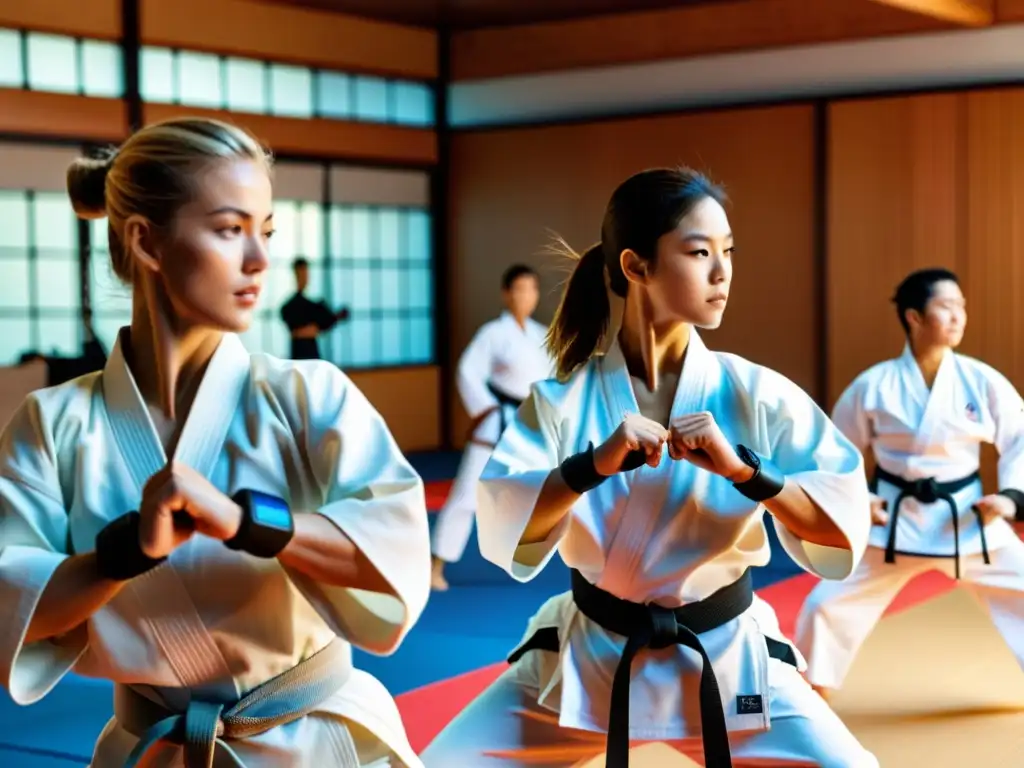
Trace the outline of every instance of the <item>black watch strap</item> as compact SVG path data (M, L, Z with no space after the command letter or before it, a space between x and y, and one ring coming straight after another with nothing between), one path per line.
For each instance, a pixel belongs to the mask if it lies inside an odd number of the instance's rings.
M235 493L232 499L242 509L242 517L239 529L234 537L224 542L225 546L232 550L243 551L253 556L268 559L275 558L290 542L294 534L294 525L291 512L284 500L256 491L244 489Z
M101 577L117 581L126 581L143 574L163 563L167 558L151 558L142 551L139 534L141 517L138 512L131 512L116 519L103 528L97 536L95 544L95 554L98 570Z
M782 491L786 480L785 475L769 460L760 456L742 444L737 446L737 454L744 463L754 469L754 473L752 477L742 483L733 483L736 490L753 501L762 502L774 497Z

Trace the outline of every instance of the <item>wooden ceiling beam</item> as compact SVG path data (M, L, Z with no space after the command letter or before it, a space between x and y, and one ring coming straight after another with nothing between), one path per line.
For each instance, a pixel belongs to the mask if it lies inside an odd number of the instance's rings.
M973 27L982 27L992 25L996 18L995 0L869 0L867 1L928 16L938 20Z

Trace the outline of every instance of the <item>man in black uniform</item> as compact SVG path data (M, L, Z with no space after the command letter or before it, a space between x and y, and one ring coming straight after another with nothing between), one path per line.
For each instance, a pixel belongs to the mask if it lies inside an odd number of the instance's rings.
M303 258L298 258L292 263L297 289L295 295L284 304L280 311L281 318L289 329L291 336L291 359L321 359L317 339L320 333L330 330L340 321L347 320L350 311L346 308L333 312L324 301L315 302L303 295L309 281L309 262Z

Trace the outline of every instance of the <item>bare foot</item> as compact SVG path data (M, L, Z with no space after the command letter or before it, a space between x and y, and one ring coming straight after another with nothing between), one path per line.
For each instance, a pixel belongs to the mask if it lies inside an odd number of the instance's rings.
M431 588L435 591L445 591L450 587L444 576L443 572L445 561L435 557L432 561L431 584Z

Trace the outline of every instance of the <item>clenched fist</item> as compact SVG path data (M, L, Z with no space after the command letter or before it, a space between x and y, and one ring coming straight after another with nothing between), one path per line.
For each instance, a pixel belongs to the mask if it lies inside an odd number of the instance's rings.
M660 464L663 448L669 437L669 431L658 423L638 414L627 414L624 420L612 435L594 451L594 465L597 472L604 476L610 476L626 469L633 469L637 466L622 466L632 452L643 452L645 463L652 467L656 467Z
M228 540L236 534L242 522L242 509L195 470L177 462L172 462L151 477L144 488L140 510L140 543L143 551L148 557L158 559L167 556L197 532L221 540Z
M740 459L731 443L727 440L710 412L701 412L678 417L670 422L669 454L673 459L685 460L701 468L736 482L741 482L752 476L753 470Z

